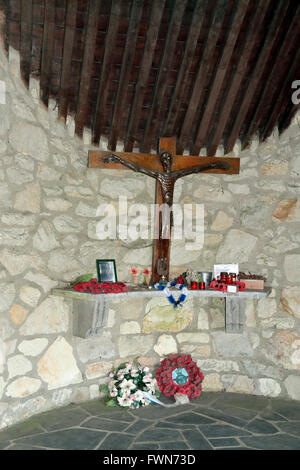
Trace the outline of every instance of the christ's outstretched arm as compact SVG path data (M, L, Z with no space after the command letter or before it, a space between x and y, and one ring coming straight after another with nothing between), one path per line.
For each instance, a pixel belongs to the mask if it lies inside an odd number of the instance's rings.
M182 177L201 172L211 169L221 169L226 170L230 169L230 165L226 162L223 162L219 161L214 163L209 164L205 164L193 167L187 169L179 170L171 172L171 177L173 177L177 179Z
M155 178L157 178L159 172L149 169L143 167L139 165L129 161L123 159L117 155L113 154L108 154L101 158L104 163L119 163L127 167L133 171L142 173L148 176Z

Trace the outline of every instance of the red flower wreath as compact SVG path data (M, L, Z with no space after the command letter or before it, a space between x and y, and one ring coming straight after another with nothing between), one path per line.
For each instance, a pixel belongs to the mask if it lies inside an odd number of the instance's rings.
M167 396L173 396L174 399L175 392L188 395L190 400L191 399L201 395L202 389L202 383L204 376L193 360L190 355L184 354L180 355L172 354L160 362L162 363L156 372L156 377L159 388L162 393Z
M97 294L104 293L115 293L126 292L127 288L125 284L121 282L102 282L98 283L97 279L94 278L86 282L79 282L72 286L75 290L81 292L85 292Z

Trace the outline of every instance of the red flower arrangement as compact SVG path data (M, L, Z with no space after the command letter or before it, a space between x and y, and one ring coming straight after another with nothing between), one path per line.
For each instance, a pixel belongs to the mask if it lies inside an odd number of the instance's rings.
M177 393L188 395L190 399L200 396L202 389L202 383L204 376L193 360L190 355L184 354L180 355L172 354L162 360L160 366L156 372L156 377L159 388L162 393L167 396L173 396Z
M121 282L102 282L98 283L98 279L94 278L88 281L84 282L78 282L77 284L73 284L72 287L77 291L81 292L98 294L103 293L115 293L126 292L127 288L125 284Z

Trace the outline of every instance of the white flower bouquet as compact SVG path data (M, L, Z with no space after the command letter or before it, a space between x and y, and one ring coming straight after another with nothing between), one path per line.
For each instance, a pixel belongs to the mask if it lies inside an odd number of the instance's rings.
M107 392L108 399L106 403L107 406L120 406L134 409L145 406L150 405L150 400L147 399L143 392L146 392L148 395L159 396L156 379L152 377L148 367L143 367L135 360L120 364L117 368L113 368L109 375L110 380L108 384L99 388L103 392Z

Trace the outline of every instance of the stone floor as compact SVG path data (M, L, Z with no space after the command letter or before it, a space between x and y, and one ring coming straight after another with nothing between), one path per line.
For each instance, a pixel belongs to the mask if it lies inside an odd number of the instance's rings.
M135 450L241 450L250 449L285 450L300 449L300 402L286 401L281 399L226 393L204 393L190 404L169 408L153 405L133 411L116 408L107 408L101 401L92 401L80 404L74 404L35 416L23 422L0 431L0 450L7 450Z

